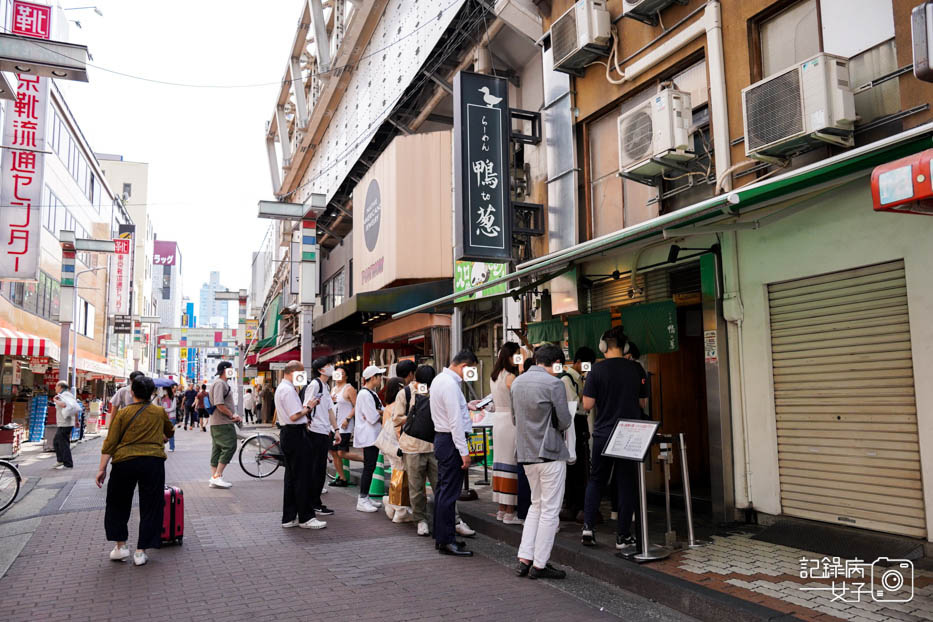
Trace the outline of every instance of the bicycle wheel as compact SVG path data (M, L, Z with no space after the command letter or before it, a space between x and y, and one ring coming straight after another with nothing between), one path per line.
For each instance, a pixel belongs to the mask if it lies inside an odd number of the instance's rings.
M4 461L0 461L0 512L9 507L17 497L21 482L19 473L14 466Z
M246 439L241 446L239 453L239 462L241 467L246 474L255 478L264 478L274 473L279 467L280 450L277 439L271 436L257 434Z

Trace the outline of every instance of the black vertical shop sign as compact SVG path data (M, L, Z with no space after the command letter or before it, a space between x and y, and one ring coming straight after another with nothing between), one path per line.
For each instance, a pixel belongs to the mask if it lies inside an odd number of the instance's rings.
M508 83L506 79L468 72L459 72L454 79L454 157L456 201L455 260L509 260L511 256L511 218L509 196L510 183L508 142L509 132Z

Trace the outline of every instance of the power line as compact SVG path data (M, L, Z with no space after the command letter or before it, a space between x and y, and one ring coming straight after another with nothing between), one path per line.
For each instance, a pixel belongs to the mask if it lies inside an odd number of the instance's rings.
M377 55L407 39L429 25L431 21L427 21L411 31L380 48L360 57L355 63L335 66L323 71L311 72L299 78L288 79L272 82L265 82L241 84L209 84L183 83L164 80L133 74L86 62L82 59L73 57L44 45L41 41L29 38L23 38L29 43L57 55L72 61L77 62L104 72L135 80L173 87L207 89L238 89L255 88L283 84L290 84L299 80L303 81L313 77L325 76L334 72L339 72L356 66L361 62ZM461 4L462 0L455 0L439 11L436 19L440 20L446 12L455 6ZM4 31L11 34L16 34L6 28L0 27Z

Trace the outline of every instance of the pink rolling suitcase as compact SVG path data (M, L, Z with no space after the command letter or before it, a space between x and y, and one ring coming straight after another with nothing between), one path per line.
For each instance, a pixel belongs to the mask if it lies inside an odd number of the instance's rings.
M162 543L173 543L182 544L184 532L184 501L183 492L179 487L166 486L164 491L165 497L163 523L161 539Z

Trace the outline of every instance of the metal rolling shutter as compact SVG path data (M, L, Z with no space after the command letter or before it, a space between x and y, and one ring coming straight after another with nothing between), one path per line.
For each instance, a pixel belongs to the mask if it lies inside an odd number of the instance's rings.
M926 536L904 262L899 261L768 286L781 496L784 514L916 537Z

